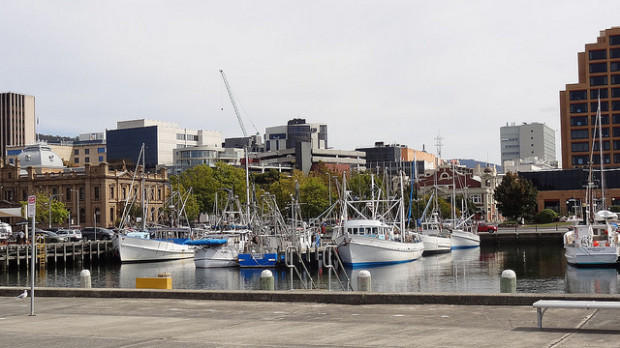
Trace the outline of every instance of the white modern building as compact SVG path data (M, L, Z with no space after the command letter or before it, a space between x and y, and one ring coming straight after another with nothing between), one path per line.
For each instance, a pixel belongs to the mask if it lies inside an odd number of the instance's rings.
M541 161L545 163L557 166L556 158L555 139L555 131L546 125L541 123L524 123L520 125L513 123L509 126L507 122L506 126L500 128L501 160L503 165L504 161L513 161L514 163L523 162Z
M159 166L171 167L175 165L174 152L177 149L200 146L210 146L216 148L222 147L222 135L220 131L198 130L183 128L176 123L171 122L140 119L136 120L117 122L117 130L107 130L106 133L108 162L113 163L124 161L132 164L137 160L141 145L145 144L146 167L151 168Z

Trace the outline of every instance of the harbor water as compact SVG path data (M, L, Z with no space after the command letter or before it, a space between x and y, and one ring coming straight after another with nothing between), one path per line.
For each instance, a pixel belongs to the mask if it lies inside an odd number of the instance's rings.
M385 292L433 293L438 292L477 293L498 293L500 289L500 274L508 268L517 274L517 293L618 293L618 270L614 268L606 269L580 269L567 265L563 255L563 247L554 242L542 243L513 243L502 245L484 245L476 249L454 250L449 253L425 257L410 263L368 268L338 269L338 277L325 270L311 269L309 275L302 272L302 279L295 274L293 278L293 288L301 289L312 280L318 288L340 291L346 277L350 278L353 289L357 290L357 276L362 269L371 272L372 291ZM93 288L135 288L135 278L140 277L156 277L163 272L171 273L173 289L244 290L259 289L261 269L218 268L214 269L196 268L192 259L166 262L130 264L109 263L105 264L86 264L76 263L56 266L48 264L47 269L38 271L35 279L36 286L51 287L80 287L80 272L84 269L90 270ZM29 270L23 267L1 269L0 286L30 286ZM287 269L272 269L275 279L275 290L287 290L291 288L291 272Z

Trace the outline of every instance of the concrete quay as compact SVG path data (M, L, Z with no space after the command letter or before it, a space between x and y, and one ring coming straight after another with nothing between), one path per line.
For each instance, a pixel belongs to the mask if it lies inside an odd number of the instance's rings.
M14 298L25 288L1 287L0 292L0 347L167 347L478 347L617 347L620 327L615 310L549 309L544 317L542 330L538 329L536 311L530 304L539 299L620 300L619 295L575 295L507 294L476 295L460 294L405 294L311 291L209 291L112 289L75 289L35 288L35 316L30 316L30 298L23 302Z

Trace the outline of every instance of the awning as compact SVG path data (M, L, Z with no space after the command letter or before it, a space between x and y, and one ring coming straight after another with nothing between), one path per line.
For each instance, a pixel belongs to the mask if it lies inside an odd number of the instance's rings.
M0 218L5 217L22 217L22 208L4 208L0 209Z

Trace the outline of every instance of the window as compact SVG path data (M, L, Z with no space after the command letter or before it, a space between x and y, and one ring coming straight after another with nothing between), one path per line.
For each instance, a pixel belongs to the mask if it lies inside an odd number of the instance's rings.
M104 157L103 156L99 156L98 159L99 162L103 162L104 161Z
M613 123L616 124L620 124L620 114L614 114L612 117Z
M579 117L571 117L570 120L570 125L573 126L587 126L588 124L588 117L586 116L581 116ZM620 120L620 117L617 118Z
M79 160L79 158L75 158L74 161L76 164L80 163Z
M612 132L614 137L619 137L620 135L620 127L614 127Z
M602 100L601 103L601 111L609 111L609 105L607 101L603 102ZM590 110L593 112L597 111L598 109L598 101L596 102L592 102L590 106ZM592 124L594 124L593 122Z
M601 123L602 125L606 125L609 124L609 115L601 115ZM591 125L596 125L596 120L597 116L591 116Z
M588 111L587 108L587 104L585 103L582 103L578 104L571 104L570 107L570 112L573 113L584 113Z
M89 157L85 157L84 163L85 162L86 163L90 163L90 161Z
M596 100L598 97L600 92L600 97L604 99L604 98L608 98L608 91L605 87L604 89L592 89L590 92L590 98Z
M615 150L619 150L620 148L620 141L616 140L614 141L613 142L613 149Z
M620 101L612 101L612 110L617 111L615 110L620 110Z
M620 75L612 75L611 78L611 84L620 84Z
M603 154L603 160L605 164L607 164L611 163L611 158L609 154ZM596 164L600 164L600 156L593 156L593 163Z
M607 72L607 63L594 63L589 65L589 72L592 73L602 73Z
M177 134L176 136L177 140L185 140L185 134Z
M100 189L97 185L96 187L95 185L93 195L94 195L94 199L99 199L100 197Z
M603 141L603 150L606 151L610 150L610 145L609 141ZM599 149L599 144L597 140L594 144L594 151L598 151Z
M114 199L114 193L115 189L114 186L110 186L109 194L111 199Z
M610 58L620 58L620 49L610 49Z
M588 130L586 129L582 129L584 130L571 130L571 138L574 139L587 139L588 137Z
M571 151L574 152L588 152L589 150L589 143L585 142L586 143L572 143L571 146Z
M614 35L609 37L609 44L612 45L620 45L620 35Z
M604 127L601 129L602 133L602 137L609 137L609 128ZM597 138L596 137L598 134L598 128L593 128L592 131L593 138Z
M615 71L620 71L620 62L610 62L610 71L614 72Z
M89 155L90 153L90 149L86 148L88 149L84 149L84 153L85 155Z
M105 147L100 147L98 148L97 149L97 153L105 153Z
M613 98L620 98L620 88L612 88L611 93Z
M74 151L74 155L76 156L79 155L79 149L75 149Z
M569 93L570 99L571 101L576 100L585 100L587 97L587 91L583 90L579 91L570 91L570 95Z
M595 60L606 59L606 50L604 49L602 50L595 50L589 51L589 59L591 60Z
M572 156L572 164L575 165L584 165L588 163L588 157L590 156L584 155L582 156Z
M607 76L593 76L595 77L590 77L590 85L592 86L607 85Z

